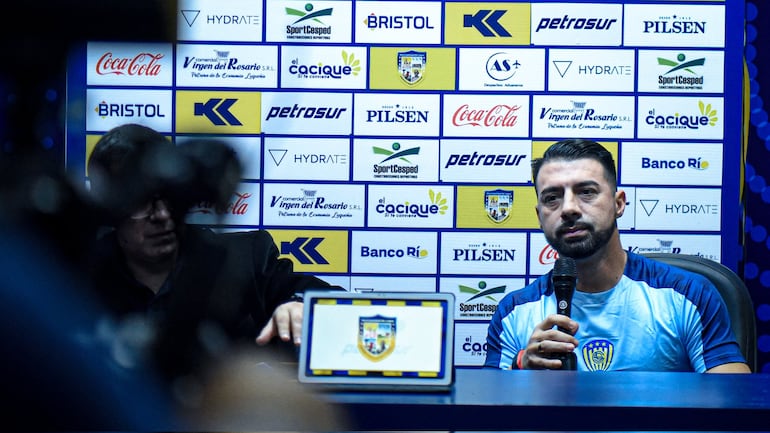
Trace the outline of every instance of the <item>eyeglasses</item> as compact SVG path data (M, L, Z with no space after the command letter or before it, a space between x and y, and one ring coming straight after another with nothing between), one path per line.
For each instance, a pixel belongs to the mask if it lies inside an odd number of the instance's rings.
M133 211L129 217L134 220L140 220L149 218L157 213L158 211L165 210L170 213L173 209L168 200L160 197L154 197Z

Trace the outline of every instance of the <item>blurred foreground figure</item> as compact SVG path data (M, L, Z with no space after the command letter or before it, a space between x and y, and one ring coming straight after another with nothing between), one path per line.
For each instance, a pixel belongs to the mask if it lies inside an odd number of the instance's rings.
M204 138L176 146L161 134L143 125L125 124L108 131L96 144L87 165L93 198L112 213L106 223L114 228L97 243L91 272L94 286L103 302L122 319L134 317L145 318L156 333L152 348L162 374L179 384L206 370L207 364L221 357L235 346L267 345L275 339L269 347L293 357L300 342L303 308L300 296L307 288L330 288L329 284L313 276L294 272L292 261L281 258L272 238L267 231L218 233L204 227L185 224L184 217L193 203L208 202L219 208L227 206L240 179L240 165L233 151L221 142Z

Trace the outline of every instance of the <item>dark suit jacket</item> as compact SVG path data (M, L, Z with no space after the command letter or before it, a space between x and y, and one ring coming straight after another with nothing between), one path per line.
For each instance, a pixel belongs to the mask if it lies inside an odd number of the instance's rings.
M311 275L294 272L292 261L278 258L279 252L268 231L256 231L217 233L209 229L191 225L184 228L180 244L180 257L176 268L158 295L136 281L125 266L114 232L106 235L99 241L92 268L93 284L100 297L118 318L148 314L154 321L158 334L156 351L164 364L171 363L163 368L182 369L184 362L200 357L200 351L207 351L223 342L244 342L254 345L254 338L268 321L277 306L288 301L292 295L310 288L330 288L329 284Z

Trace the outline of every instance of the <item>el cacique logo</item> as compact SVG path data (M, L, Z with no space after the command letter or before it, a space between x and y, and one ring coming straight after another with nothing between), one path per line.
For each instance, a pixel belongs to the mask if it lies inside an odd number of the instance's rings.
M100 75L108 75L112 74L117 75L140 76L156 76L160 73L161 65L158 61L165 56L159 53L154 54L150 53L140 53L132 58L127 57L125 58L113 57L113 52L107 52L98 59L96 66L96 73Z

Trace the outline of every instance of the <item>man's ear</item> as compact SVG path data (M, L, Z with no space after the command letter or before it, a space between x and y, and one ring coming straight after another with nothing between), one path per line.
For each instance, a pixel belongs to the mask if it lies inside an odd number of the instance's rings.
M616 209L615 219L622 217L624 213L626 205L626 195L624 190L618 190L615 195Z

